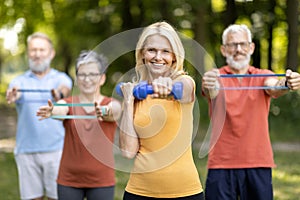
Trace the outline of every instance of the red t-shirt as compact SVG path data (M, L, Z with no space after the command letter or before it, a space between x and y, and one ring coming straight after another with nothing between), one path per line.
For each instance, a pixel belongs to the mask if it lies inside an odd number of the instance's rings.
M100 121L97 119L65 119L63 124L65 128L65 137L64 146L57 182L62 185L74 187L94 187L113 186L115 182L113 148L114 135L116 130L116 122L108 122ZM88 113L81 107L69 107L69 111L68 115L95 115L95 111ZM70 97L65 99L64 100L68 103L79 103L78 97ZM101 105L106 105L113 99L105 97L101 103Z
M220 90L217 98L209 101L212 124L212 128L210 144L210 150L208 160L208 168L228 168L244 168L267 167L274 167L273 153L269 136L268 117L271 98L264 90L260 89L258 90ZM239 81L238 78L220 78L221 83L221 87L239 87L264 86L264 82L267 77L247 77ZM250 67L248 71L249 74L272 74L271 70L264 70L252 67ZM230 68L227 66L220 68L220 74L231 74Z

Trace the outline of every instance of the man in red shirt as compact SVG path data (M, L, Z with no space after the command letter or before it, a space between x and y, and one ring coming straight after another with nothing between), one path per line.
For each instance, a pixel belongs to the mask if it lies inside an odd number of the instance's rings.
M225 57L228 65L221 68L208 71L204 74L202 81L202 89L203 95L209 99L210 112L212 119L212 134L210 142L210 148L208 160L208 172L205 192L206 200L233 200L237 199L244 200L248 199L263 200L273 200L272 175L271 169L275 166L273 158L273 154L269 136L268 117L271 97L280 97L285 94L290 90L297 90L300 86L300 74L287 69L285 77L280 79L275 76L273 72L269 70L259 69L249 65L255 46L252 42L252 38L251 33L247 26L234 24L223 31L221 53ZM235 76L230 78L219 78L225 75ZM256 74L264 74L261 76Z

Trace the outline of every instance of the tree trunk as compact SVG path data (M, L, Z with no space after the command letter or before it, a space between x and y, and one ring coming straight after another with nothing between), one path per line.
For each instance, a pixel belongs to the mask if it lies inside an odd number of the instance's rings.
M237 17L237 12L236 7L235 0L226 0L227 4L226 5L226 11L224 19L224 23L225 27L229 26L231 24L235 23L236 20L238 16Z
M162 19L166 21L174 26L175 26L175 24L173 20L172 14L172 10L170 10L168 9L172 6L169 6L170 2L171 1L165 0L160 0L159 3L158 10L159 8L162 18Z
M140 9L140 16L138 17L137 26L138 27L145 25L143 24L145 21L145 14L146 10L145 12L145 7L143 3L143 1L138 1L138 6Z
M253 41L253 42L255 45L255 49L253 54L252 57L253 62L252 65L257 68L261 68L261 63L260 65L261 60L261 56L260 52L261 48L260 46L260 42L259 40L254 38Z
M298 39L299 35L298 26L298 17L299 13L298 12L299 4L299 0L287 0L287 13L288 33L288 44L287 61L287 65L286 67L293 70L293 71L297 71L298 67L298 55L297 51L298 47Z
M273 44L273 32L274 20L275 10L276 2L275 0L271 0L270 3L269 16L270 14L270 22L268 24L268 31L269 35L268 42L269 46L268 47L268 69L271 70L272 70L272 62L273 58L272 54Z
M205 18L207 7L205 2L204 2L197 4L197 8L194 9L195 14L196 18L194 26L195 38L194 38L203 48L203 50L205 50L204 45L205 47L205 42L207 42L206 37L206 27ZM206 72L205 71L204 60L205 55L203 54L206 52L199 50L201 51L196 52L192 52L190 53L195 53L194 58L192 59L194 59L197 66L194 66L202 73ZM200 54L200 55L197 54L201 53Z
M123 22L122 27L123 30L126 30L132 28L133 24L133 18L131 14L130 9L131 1L129 0L125 0L121 1L122 3L122 14L121 12Z
M72 64L72 57L70 49L69 43L64 40L60 40L61 48L62 53L59 55L63 55L64 71L65 73L71 77L69 74L69 71Z

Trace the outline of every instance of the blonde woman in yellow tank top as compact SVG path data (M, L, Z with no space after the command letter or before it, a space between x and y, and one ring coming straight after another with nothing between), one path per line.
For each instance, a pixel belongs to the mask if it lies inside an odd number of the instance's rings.
M193 160L191 143L192 139L193 121L193 109L195 98L195 84L193 79L185 73L183 69L184 53L184 48L178 35L172 26L165 22L157 22L145 28L140 37L136 47L136 69L137 83L126 82L121 85L121 89L124 98L123 105L123 115L120 124L120 145L123 156L131 159L134 158L134 165L129 180L125 189L123 200L173 199L188 200L203 200L203 191L197 170ZM144 80L151 85L154 93L143 99L136 99L133 95L133 90L136 85ZM171 95L173 86L178 82L182 84L182 98L175 98Z

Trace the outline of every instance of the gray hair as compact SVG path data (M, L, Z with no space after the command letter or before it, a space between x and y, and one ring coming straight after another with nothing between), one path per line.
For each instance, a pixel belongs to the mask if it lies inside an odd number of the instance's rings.
M49 43L51 48L53 48L53 43L51 39L50 40L49 36L43 33L39 32L36 32L32 34L27 37L27 43L28 45L31 41L32 40L36 38L41 38L47 40Z
M99 54L94 51L88 50L82 50L78 58L76 60L76 74L77 74L79 66L83 64L93 63L97 63L98 65L98 69L101 74L105 73L108 66L108 62L106 57L102 54Z
M240 24L233 24L229 26L223 31L222 37L222 41L223 45L225 45L227 41L227 37L229 33L241 32L239 31L241 31L246 33L248 38L248 42L252 43L252 35L250 30L246 25L242 24L238 25Z

